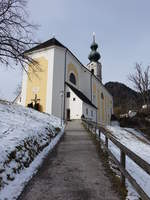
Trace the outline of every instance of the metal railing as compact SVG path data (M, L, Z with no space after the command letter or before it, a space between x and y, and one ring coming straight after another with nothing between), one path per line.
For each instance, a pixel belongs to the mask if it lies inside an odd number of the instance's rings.
M86 119L82 119L83 124L85 125L87 129L93 132L94 129L94 131L95 135L97 130L98 132L99 139L101 144L103 144L103 147L105 150L111 157L118 167L121 173L121 182L125 187L125 179L127 178L132 185L143 200L150 200L150 198L136 181L126 169L126 156L127 156L139 166L149 175L150 175L150 164L144 160L139 156L122 144L117 140L115 138L111 132L110 130L109 130L104 126L96 123L92 121L90 121ZM114 144L120 149L120 161L115 157L108 147L108 142L109 140ZM101 140L101 133L103 133L105 137L105 141Z

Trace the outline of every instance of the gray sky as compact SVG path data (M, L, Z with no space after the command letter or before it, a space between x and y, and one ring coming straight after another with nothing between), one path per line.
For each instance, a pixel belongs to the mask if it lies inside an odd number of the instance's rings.
M127 78L127 74L134 72L134 66L136 62L143 63L143 66L150 65L150 10L150 0L28 0L28 8L30 15L30 20L35 23L40 25L39 29L34 33L34 37L41 41L49 40L54 34L57 39L71 50L79 59L85 65L89 62L87 57L90 51L90 45L92 41L92 32L96 32L96 41L99 45L99 51L101 54L101 60L103 68L103 83L110 81L117 81L122 82L131 87L132 85ZM21 73L18 69L12 70L2 68L0 71L0 96L8 98L12 98L12 94L15 90L16 86L21 80Z

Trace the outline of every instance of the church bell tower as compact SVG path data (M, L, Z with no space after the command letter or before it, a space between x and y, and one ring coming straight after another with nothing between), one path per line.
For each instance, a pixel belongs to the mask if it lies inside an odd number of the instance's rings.
M101 57L99 52L97 51L98 45L95 41L95 33L93 33L93 41L90 47L91 49L91 51L88 57L88 58L90 61L90 62L87 66L87 67L100 81L101 83L102 81L102 66L100 62L99 61L99 60Z

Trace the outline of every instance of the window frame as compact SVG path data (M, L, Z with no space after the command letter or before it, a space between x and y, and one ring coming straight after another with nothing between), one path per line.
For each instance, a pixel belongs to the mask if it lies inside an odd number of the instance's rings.
M91 110L91 117L93 117L93 110Z
M86 115L88 115L88 108L86 108Z
M77 85L77 82L75 74L72 72L69 74L69 80L73 85Z
M70 92L66 92L68 93L66 94L67 98L70 98Z

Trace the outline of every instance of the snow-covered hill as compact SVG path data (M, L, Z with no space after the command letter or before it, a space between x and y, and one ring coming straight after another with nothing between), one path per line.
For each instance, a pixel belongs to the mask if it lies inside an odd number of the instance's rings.
M122 144L139 156L148 163L150 164L150 141L147 140L144 136L144 134L139 131L129 128L122 128L116 125L112 125L114 126L107 126L107 127L111 132L114 137ZM126 168L127 170L142 188L147 194L150 198L150 175L148 174L135 163L127 156L126 157ZM129 200L138 200L139 198L139 196L132 187L128 181L126 181L126 185L128 190L128 195L126 199ZM120 151L110 140L109 142L109 148L118 160L120 159ZM104 135L103 138L104 140Z
M63 129L60 125L60 119L50 115L38 112L32 109L27 108L17 105L13 105L7 102L0 101L0 148L1 152L0 161L0 200L7 199L13 199L13 194L14 196L18 196L14 194L19 193L23 187L24 182L28 180L30 176L34 173L36 168L41 162L42 158L57 142L62 134ZM23 180L20 182L20 178ZM19 186L20 183L23 186Z

